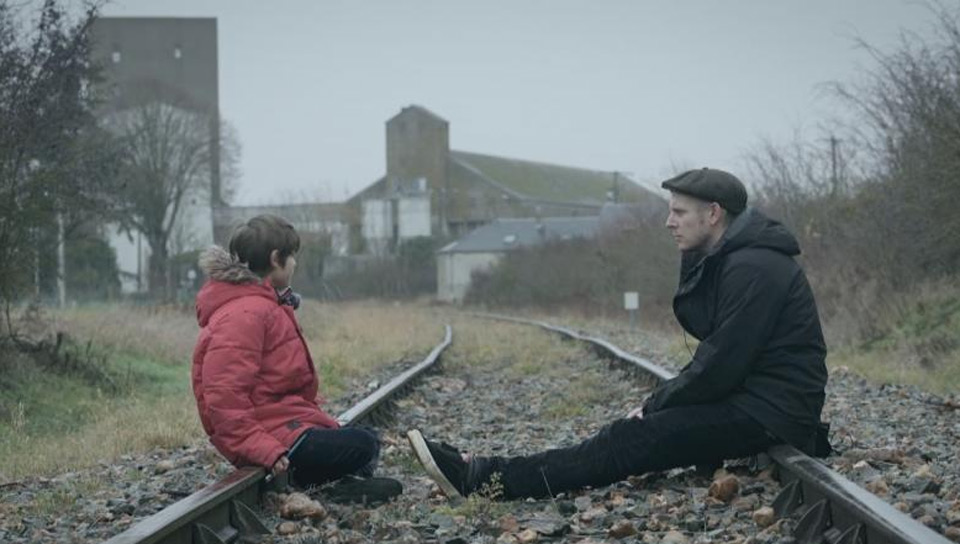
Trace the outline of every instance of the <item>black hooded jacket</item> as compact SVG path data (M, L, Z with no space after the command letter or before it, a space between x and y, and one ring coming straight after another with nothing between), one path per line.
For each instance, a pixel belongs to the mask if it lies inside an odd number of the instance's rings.
M683 255L679 288L673 300L674 312L683 328L701 341L692 360L675 378L662 383L645 403L644 412L649 413L680 406L728 402L741 409L759 422L773 435L807 452L811 452L824 401L827 374L825 364L826 349L813 295L804 273L794 259L800 252L796 239L784 226L749 208L732 222L718 244L706 255L689 253Z

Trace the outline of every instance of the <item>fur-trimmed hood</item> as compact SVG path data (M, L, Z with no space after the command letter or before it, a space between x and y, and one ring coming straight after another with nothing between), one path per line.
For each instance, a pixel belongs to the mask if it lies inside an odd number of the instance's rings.
M196 301L196 309L198 322L202 328L207 325L213 315L219 308L236 299L246 297L263 298L278 306L277 296L268 279L261 278L254 273L244 264L239 262L221 247L214 246L202 252L199 261L199 266L208 277L207 281L197 294Z
M203 251L199 256L198 263L199 267L210 279L234 284L253 283L259 283L262 279L251 271L246 264L240 262L224 248L214 245Z

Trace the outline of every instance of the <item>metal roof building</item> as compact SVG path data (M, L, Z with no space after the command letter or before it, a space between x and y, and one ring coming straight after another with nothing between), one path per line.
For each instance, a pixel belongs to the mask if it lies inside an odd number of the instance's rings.
M499 219L489 224L477 228L456 241L449 244L437 252L437 298L450 303L461 301L469 288L473 272L493 266L508 252L522 248L529 247L551 241L581 238L592 239L600 234L600 217L560 217L537 219Z

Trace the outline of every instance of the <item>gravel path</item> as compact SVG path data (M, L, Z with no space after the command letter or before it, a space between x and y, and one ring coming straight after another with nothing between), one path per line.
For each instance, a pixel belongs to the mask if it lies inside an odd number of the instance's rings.
M384 445L381 474L400 479L406 491L399 499L376 508L327 502L322 490L310 492L323 508L312 519L284 520L274 507L286 499L282 494L269 497L263 513L269 525L285 534L269 539L278 542L438 542L450 544L492 542L596 542L613 540L679 543L726 542L791 544L791 519L768 526L763 507L769 506L780 487L767 476L732 467L711 495L712 478L681 470L646 476L604 488L565 495L552 500L499 502L477 497L456 506L438 495L409 452L402 434L409 428L420 427L428 437L440 438L479 454L519 454L574 443L637 405L646 390L581 349L552 337L549 342L561 344L550 365L533 366L509 350L478 351L475 343L448 356L442 372L429 377L411 395L399 402L397 420L383 430ZM833 438L841 453L828 459L831 466L934 529L960 542L960 423L958 398L938 398L910 388L873 385L840 368L832 372L825 417L833 423ZM51 479L36 479L0 488L0 542L99 542L227 473L231 468L201 441L187 448L121 459L118 463ZM639 334L606 325L590 331L661 363L662 345ZM352 386L349 394L327 406L336 414L412 361L397 361ZM546 335L539 332L518 332L524 327L486 327L483 321L466 320L454 327L480 326L480 344L495 346L514 341L517 335Z

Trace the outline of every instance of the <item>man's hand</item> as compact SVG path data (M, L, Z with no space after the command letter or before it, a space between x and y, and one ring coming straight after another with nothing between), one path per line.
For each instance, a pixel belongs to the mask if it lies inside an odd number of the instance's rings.
M289 460L286 455L282 455L274 464L271 470L271 474L276 477L282 474L288 470L290 465Z
M627 418L635 418L642 419L644 415L643 412L643 405L632 410L628 413Z

